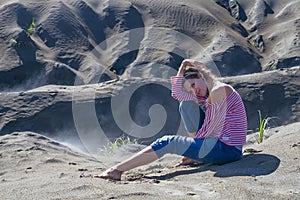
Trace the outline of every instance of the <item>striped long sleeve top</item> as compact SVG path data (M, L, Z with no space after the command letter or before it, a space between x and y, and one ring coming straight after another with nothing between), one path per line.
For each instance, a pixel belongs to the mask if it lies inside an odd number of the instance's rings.
M199 98L192 94L186 91L182 88L183 78L184 77L178 76L171 77L172 89L172 97L180 101L191 101L202 102L206 108L205 118L202 127L197 131L196 136L198 138L216 137L217 138L224 143L230 146L241 146L246 143L247 123L246 111L242 100L239 94L235 90L228 96L223 100L211 103L208 102L207 99Z

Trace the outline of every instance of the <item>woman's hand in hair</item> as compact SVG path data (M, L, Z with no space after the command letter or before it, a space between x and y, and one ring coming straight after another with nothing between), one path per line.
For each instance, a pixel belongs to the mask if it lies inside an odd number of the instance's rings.
M185 66L184 62L182 62L178 70L177 75L178 76L184 76L184 75L186 68L186 64Z
M204 68L205 69L207 69L205 65L201 62L193 59L185 59L184 61L183 59L182 65L188 66L192 66L200 70Z
M189 66L196 67L195 65L196 63L194 62L198 62L196 60L188 59L184 59L181 64L178 71L177 76L184 76L185 71L186 73L186 68Z

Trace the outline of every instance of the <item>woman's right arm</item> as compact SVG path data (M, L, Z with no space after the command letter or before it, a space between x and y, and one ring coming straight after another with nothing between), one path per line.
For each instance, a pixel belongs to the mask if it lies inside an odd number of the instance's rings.
M193 101L197 102L197 97L191 93L190 93L183 89L183 81L184 77L182 76L173 76L172 78L171 76L172 92L172 97L179 101Z
M179 68L176 76L171 77L172 91L172 97L178 100L179 101L196 101L197 103L197 99L196 96L191 93L190 93L183 89L183 85L185 69L188 63L184 60L181 64Z

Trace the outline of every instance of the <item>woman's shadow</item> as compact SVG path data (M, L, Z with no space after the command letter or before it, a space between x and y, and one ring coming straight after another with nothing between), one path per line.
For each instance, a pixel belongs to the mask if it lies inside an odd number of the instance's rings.
M207 165L209 164L200 165L199 167L187 168L170 173L158 176L145 176L144 178L160 180L165 180L173 178L177 176L208 171L215 171L214 177L221 177L244 176L258 176L267 175L273 173L278 167L280 163L280 159L275 156L267 154L248 154L250 155L245 155L238 161L222 165Z

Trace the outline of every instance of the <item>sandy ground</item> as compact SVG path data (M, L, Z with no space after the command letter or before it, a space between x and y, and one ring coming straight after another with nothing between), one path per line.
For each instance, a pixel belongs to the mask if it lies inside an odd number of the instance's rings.
M257 144L254 138L254 134L248 136L247 143L244 149L244 157L239 161L219 166L213 165L184 166L176 168L172 167L179 161L180 157L175 155L167 155L151 164L126 172L120 182L91 178L92 175L100 173L109 166L122 160L131 155L142 146L138 145L131 145L121 148L115 155L105 156L91 156L75 150L37 134L29 132L15 133L0 137L0 152L1 164L0 173L1 199L300 199L300 193L300 164L299 160L300 146L300 122L275 128L269 130L262 144Z

